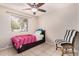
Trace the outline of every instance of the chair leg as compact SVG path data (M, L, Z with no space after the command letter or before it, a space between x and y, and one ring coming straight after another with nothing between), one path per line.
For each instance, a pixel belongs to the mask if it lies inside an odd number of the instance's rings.
M64 48L62 46L61 50L62 52L62 57L64 54Z
M58 47L57 48L57 43L56 46L56 51Z
M74 47L72 47L72 52L74 57L75 56L74 49Z
M66 50L65 53L68 53L68 49L66 48L64 49Z

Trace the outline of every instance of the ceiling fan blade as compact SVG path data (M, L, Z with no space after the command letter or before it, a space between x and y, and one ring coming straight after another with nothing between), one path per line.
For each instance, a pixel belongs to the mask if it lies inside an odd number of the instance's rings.
M24 8L26 9L22 9L25 10L31 10L31 8Z
M27 3L27 6L28 4L31 8L32 7L34 6L30 3Z
M46 12L46 10L41 9L37 9L39 10L37 11Z
M46 3L39 3L38 2L37 7L39 7L45 4Z

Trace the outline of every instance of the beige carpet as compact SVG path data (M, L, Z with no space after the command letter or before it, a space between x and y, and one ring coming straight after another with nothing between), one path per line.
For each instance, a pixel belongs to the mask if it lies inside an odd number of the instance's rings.
M48 43L44 43L42 44L37 46L23 52L18 54L14 48L10 48L3 50L0 51L0 56L61 56L61 51L59 50L55 50L55 45L52 45ZM77 53L77 55L78 55L78 54Z

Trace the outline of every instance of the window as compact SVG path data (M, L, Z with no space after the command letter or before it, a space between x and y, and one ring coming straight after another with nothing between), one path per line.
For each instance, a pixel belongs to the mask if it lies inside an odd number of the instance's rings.
M28 30L28 20L25 18L20 17L16 16L11 16L11 29L14 33L15 31L24 32Z

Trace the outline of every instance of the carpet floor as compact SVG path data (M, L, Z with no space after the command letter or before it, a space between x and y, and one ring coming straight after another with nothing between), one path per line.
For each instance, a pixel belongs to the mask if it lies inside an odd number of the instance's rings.
M60 49L56 50L55 47L55 45L52 45L48 43L44 43L42 44L41 44L37 46L27 50L23 52L18 54L14 48L10 48L6 49L0 51L0 56L61 56L61 50ZM65 56L72 56L72 54L68 54ZM74 53L77 55L75 56L78 56L78 52Z

